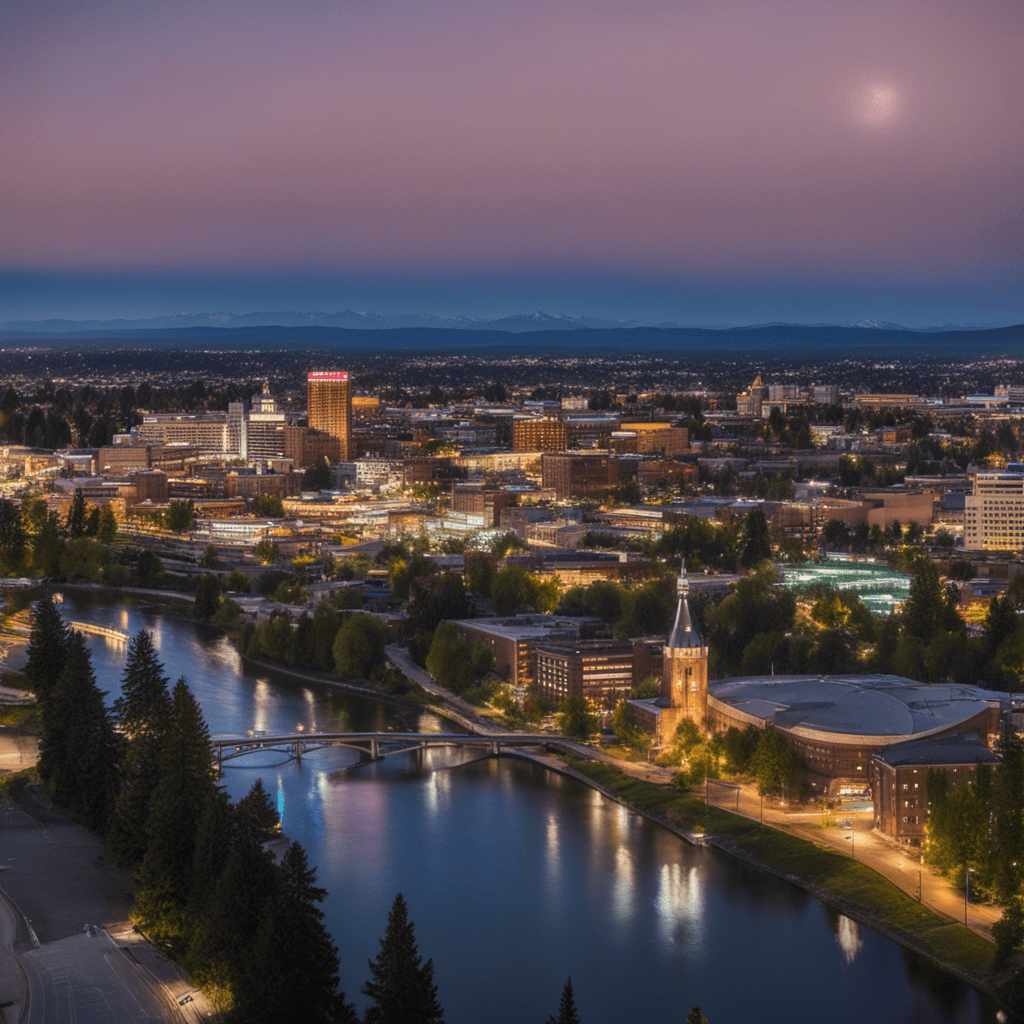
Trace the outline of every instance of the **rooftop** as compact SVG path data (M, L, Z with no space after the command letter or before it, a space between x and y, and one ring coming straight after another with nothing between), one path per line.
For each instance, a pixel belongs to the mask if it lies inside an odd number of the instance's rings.
M893 675L866 674L842 676L779 676L737 678L709 682L709 699L801 735L832 735L872 738L894 738L923 736L945 730L971 718L993 704L1002 705L1008 698L1008 694L955 684L926 684Z
M981 763L994 764L999 758L973 733L946 737L914 740L889 746L874 757L891 767L919 765L952 765Z

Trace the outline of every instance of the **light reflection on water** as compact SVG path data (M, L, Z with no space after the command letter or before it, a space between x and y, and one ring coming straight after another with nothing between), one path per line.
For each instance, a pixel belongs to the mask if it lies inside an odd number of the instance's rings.
M567 974L572 976L583 1021L676 1021L698 1002L715 1024L735 1024L781 1019L798 1023L819 1020L825 1006L831 1024L878 1021L930 1024L990 1024L995 1010L963 984L778 880L757 874L706 849L689 849L673 835L571 779L553 775L529 763L504 759L449 767L476 756L456 749L436 749L342 770L359 758L355 751L333 747L275 767L254 758L225 771L224 786L237 800L259 776L282 812L285 833L303 844L326 890L325 918L342 956L342 987L361 1009L367 957L375 955L395 891L406 894L422 953L432 958L448 1024L477 1024L482 1006L495 1024L542 1020L554 1010ZM299 722L322 731L438 731L446 724L429 710L352 698L261 670L258 676L241 673L238 656L222 637L190 621L129 605L127 630L159 627L159 652L172 679L185 674L204 710L212 733L291 732ZM124 652L87 637L102 685L116 698ZM110 605L68 593L65 614L86 621L111 621Z
M856 921L844 915L840 916L837 935L838 942L845 956L847 963L851 963L855 960L863 945L863 941L860 935L860 926Z

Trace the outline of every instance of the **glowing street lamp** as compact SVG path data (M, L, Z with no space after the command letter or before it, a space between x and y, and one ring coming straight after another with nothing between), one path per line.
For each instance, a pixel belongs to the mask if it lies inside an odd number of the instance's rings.
M966 872L965 883L964 919L965 926L968 924L967 917L969 893L969 885L970 875L977 869L972 869L968 868Z

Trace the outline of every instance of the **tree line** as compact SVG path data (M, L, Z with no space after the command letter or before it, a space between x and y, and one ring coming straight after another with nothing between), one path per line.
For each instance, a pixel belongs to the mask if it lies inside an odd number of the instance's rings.
M968 872L971 896L981 900L994 899L1004 905L1004 916L992 930L997 946L997 964L1006 961L1013 951L1024 946L1024 905L1020 894L1024 877L1024 739L1009 728L1001 735L997 750L1000 760L994 765L978 764L971 778L955 780L943 771L930 770L927 779L928 816L923 851L925 862L966 891Z
M185 966L192 980L209 995L227 1022L290 1024L295 1020L355 1024L358 1015L338 987L339 959L318 907L325 897L301 844L289 842L278 864L265 844L279 836L279 819L259 779L244 798L233 804L219 785L207 726L193 694L182 678L171 687L147 632L142 630L130 641L119 698L109 708L98 685L84 637L67 626L51 599L43 598L34 608L25 674L37 698L42 721L38 773L55 803L103 839L136 882L132 919L143 932ZM400 1021L441 1022L431 961L420 958L401 893L396 898L378 956L369 965L367 1023L396 1024Z

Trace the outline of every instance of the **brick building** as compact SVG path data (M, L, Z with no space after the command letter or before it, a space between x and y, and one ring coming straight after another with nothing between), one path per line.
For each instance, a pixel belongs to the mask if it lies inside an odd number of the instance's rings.
M555 453L564 451L568 445L568 431L565 423L558 418L546 417L542 418L516 418L513 422L513 450L523 452L550 452Z
M604 453L570 453L562 454L544 453L542 457L542 488L553 490L556 500L561 500L598 494L613 488L619 483L619 464Z
M634 684L634 645L630 641L610 640L590 640L571 643L537 643L535 650L535 680L537 688L549 700L559 702L570 696L581 696L600 706L607 706L610 701L626 694Z
M980 764L994 765L998 757L974 734L959 735L910 741L890 746L875 754L871 759L869 779L874 809L875 827L894 841L919 847L925 834L928 812L927 780L930 772L934 769L945 774L955 783L972 780Z
M468 483L454 486L452 497L452 511L470 516L479 517L484 528L493 528L499 525L502 510L517 504L517 495L513 492L476 486Z
M304 468L318 465L325 459L332 464L342 461L343 453L340 439L327 433L309 427L286 425L284 429L284 457L291 460L296 468Z

